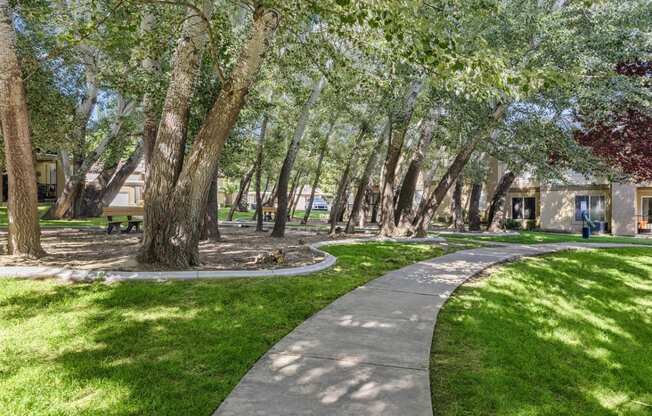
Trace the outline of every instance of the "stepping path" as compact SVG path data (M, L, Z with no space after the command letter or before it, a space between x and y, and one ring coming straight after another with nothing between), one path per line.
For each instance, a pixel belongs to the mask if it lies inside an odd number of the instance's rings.
M303 323L279 342L257 362L215 412L214 416L348 415L355 416L373 415L432 416L429 374L430 349L437 313L454 290L468 278L495 264L523 257L571 249L632 247L631 245L603 243L562 243L535 245L505 245L465 250L414 264L386 274L343 296Z

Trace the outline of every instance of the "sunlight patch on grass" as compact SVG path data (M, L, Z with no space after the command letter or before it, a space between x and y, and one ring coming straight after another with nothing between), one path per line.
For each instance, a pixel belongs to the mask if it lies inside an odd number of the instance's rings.
M652 249L633 248L560 253L506 265L488 277L460 287L440 312L432 349L431 374L434 411L439 415L583 415L648 415L651 409L639 404L652 402L652 364L649 353L652 337L649 307L644 306L652 297Z
M319 273L302 277L156 283L136 282L107 285L100 283L69 285L52 281L0 280L0 415L42 416L149 415L210 415L258 358L276 342L302 322L343 294L393 269L441 255L447 250L438 245L387 243L336 245L325 249L338 258L337 266ZM376 325L373 321L352 320L346 325Z

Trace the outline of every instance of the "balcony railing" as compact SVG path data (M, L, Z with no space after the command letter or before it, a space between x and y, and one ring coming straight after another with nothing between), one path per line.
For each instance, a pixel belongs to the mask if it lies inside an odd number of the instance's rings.
M638 232L641 233L652 233L652 216L650 215L639 215L638 217L637 215Z

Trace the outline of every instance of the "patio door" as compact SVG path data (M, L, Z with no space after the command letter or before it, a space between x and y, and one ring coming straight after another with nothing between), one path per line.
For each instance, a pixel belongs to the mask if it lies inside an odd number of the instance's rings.
M652 232L652 197L641 197L641 210L639 224L639 232Z

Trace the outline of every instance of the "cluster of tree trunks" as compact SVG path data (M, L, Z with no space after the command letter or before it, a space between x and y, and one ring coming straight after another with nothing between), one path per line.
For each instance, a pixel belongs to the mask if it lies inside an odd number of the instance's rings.
M274 237L284 237L288 213L288 205L289 201L288 186L292 169L299 150L301 139L303 138L307 125L310 112L319 98L320 94L326 83L326 79L322 77L314 82L311 93L301 108L296 128L280 171L279 178L275 186L277 199L276 216L274 227L271 235Z
M146 192L144 233L139 260L146 263L159 263L182 268L199 264L198 246L210 188L224 143L232 129L263 61L279 22L279 16L276 11L259 4L255 8L249 34L241 50L231 73L224 83L201 127L188 154L184 155L186 123L195 77L206 40L207 29L198 14L190 10L173 58L172 73L154 148ZM204 4L204 14L209 15L213 3L207 0Z

